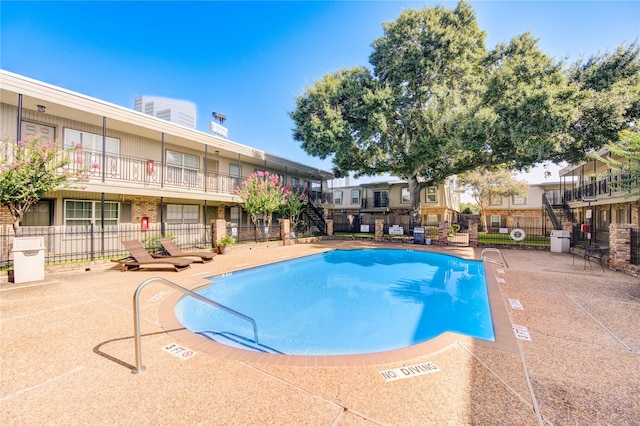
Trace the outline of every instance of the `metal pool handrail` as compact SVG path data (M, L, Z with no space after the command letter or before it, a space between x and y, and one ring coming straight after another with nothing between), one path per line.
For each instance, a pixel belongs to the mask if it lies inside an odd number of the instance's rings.
M134 333L136 365L132 372L134 375L145 371L145 367L142 366L141 351L140 315L139 302L139 297L142 290L149 283L159 281L181 292L198 300L213 306L233 315L237 316L248 321L252 324L254 333L254 340L257 346L259 344L258 340L257 327L256 323L254 319L209 299L170 281L163 278L156 277L150 278L142 282L135 291L133 298L134 322Z
M498 248L484 248L481 253L481 257L483 261L486 261L492 263L498 264L504 267L504 266L509 267L509 266L506 260ZM502 261L490 258L486 256L485 257L485 252L494 252L498 253L498 254L502 260Z

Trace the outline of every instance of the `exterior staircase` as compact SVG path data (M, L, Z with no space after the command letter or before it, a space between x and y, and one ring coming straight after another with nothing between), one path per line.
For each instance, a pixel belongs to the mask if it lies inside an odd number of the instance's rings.
M303 213L307 218L311 227L316 227L321 233L326 233L327 229L322 210L322 208L315 205L314 203L309 202L304 205Z
M575 224L577 223L573 214L569 208L566 202L562 202L559 204L553 204L548 198L547 194L542 194L542 201L544 209L553 225L554 229L561 231L562 227L561 219L557 218L560 216L564 219L570 221Z

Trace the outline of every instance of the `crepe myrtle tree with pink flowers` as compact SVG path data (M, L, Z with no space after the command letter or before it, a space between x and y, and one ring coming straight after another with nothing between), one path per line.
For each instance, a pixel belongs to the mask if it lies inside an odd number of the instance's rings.
M279 181L279 176L268 172L259 171L252 174L238 187L234 191L242 200L243 207L249 214L252 221L260 233L262 233L260 219L262 217L264 227L269 227L272 221L273 214L280 210L281 206L286 203L286 190Z
M7 207L13 219L13 229L16 236L22 235L20 227L24 214L48 192L71 186L75 183L85 181L88 176L87 171L83 168L81 156L81 145L73 143L70 148L61 148L57 142L42 141L41 134L16 142L9 138L5 138L0 145L0 204ZM92 168L100 168L96 163ZM73 163L77 157L78 164Z
M289 219L291 224L291 228L295 233L304 207L308 202L307 186L306 185L302 188L293 188L289 183L284 187L285 197L285 202L281 206L279 212L284 219Z

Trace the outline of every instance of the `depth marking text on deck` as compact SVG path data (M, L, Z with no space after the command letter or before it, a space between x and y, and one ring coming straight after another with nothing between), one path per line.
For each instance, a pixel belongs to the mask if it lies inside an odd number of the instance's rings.
M173 343L163 347L164 351L169 353L182 360L185 360L197 354L193 351Z

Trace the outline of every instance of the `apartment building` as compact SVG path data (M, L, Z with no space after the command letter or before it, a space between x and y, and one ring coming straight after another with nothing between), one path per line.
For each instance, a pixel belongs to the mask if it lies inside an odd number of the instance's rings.
M612 225L618 225L638 229L640 210L640 200L629 196L626 192L621 189L615 184L623 179L622 175L609 169L607 165L601 161L595 159L576 165L571 165L560 170L561 179L576 182L574 187L563 191L563 202L572 212L580 231L575 233L583 239L589 240L593 244L609 246L610 242L610 229ZM606 149L602 149L599 153L601 157L611 155Z
M395 180L393 181L383 181L336 187L331 188L332 200L327 206L330 215L334 222L334 229L338 232L348 230L339 228L355 223L357 228L360 224L370 225L374 223L376 219L384 219L386 226L398 225L403 227L408 234L413 225L410 220L411 204L411 197L407 181ZM457 223L459 218L460 206L460 194L448 180L447 183L423 188L420 193L420 208L422 225L437 227L440 222Z
M45 138L56 140L68 147L74 142L82 144L82 152L78 153L74 166L89 169L89 178L82 189L66 189L49 193L26 214L22 226L68 226L94 224L106 226L148 226L155 223L207 225L212 219L224 219L233 224L250 223L241 210L239 197L233 191L240 182L255 171L266 171L279 175L282 182L293 186L310 188L312 198L320 198L328 180L334 178L331 173L267 153L259 149L183 126L166 120L0 69L0 138L22 139L40 133ZM5 208L0 206L0 225L9 225L11 221Z
M522 195L504 196L496 196L486 210L487 232L496 232L500 229L525 228L530 232L537 232L541 235L548 234L550 230L557 228L561 230L561 223L567 220L566 215L561 209L560 202L563 191L572 188L573 182L546 182L535 184L529 184L526 193ZM557 225L553 222L557 218Z

